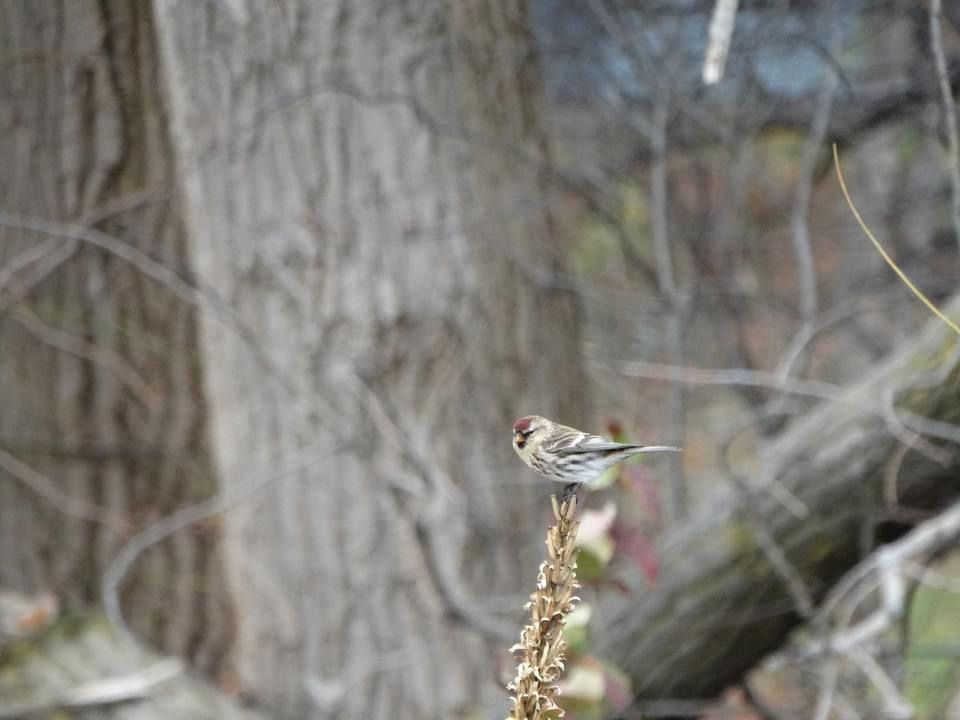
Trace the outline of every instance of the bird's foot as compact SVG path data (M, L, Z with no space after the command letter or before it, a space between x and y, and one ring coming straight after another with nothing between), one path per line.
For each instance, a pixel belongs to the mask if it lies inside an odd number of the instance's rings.
M575 496L580 485L580 483L570 483L565 485L560 494L559 499L561 504L565 503Z

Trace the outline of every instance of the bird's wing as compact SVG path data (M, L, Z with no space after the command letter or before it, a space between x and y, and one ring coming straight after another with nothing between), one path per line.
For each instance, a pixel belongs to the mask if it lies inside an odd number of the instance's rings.
M566 455L582 453L611 451L627 449L633 446L610 441L600 436L578 433L576 437L560 438L550 450L560 455Z
M680 448L669 446L646 446L638 444L626 444L613 442L599 436L591 435L585 435L579 442L555 448L553 452L562 455L593 452L612 452L620 450L633 450L639 453L662 452L680 452Z
M592 436L572 428L559 428L550 438L544 441L543 445L543 449L548 452L556 454L563 455L573 452L583 452L583 450L576 450L580 445L592 438L597 440L604 441L596 436Z

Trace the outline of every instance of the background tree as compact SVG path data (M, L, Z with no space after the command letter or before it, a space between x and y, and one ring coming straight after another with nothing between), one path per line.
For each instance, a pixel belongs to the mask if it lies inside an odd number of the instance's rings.
M0 396L0 585L24 591L52 590L68 608L99 600L99 579L120 547L136 531L216 490L207 444L206 408L198 391L201 375L196 349L196 315L165 121L153 25L148 8L137 2L8 3L0 11L0 32L6 40L0 80L4 131L0 143L6 162L0 213ZM231 644L231 610L223 592L216 523L178 535L144 553L124 590L131 624L167 651L191 656L200 668L216 669Z
M104 567L128 535L94 522L93 538L51 532L54 527L90 533L89 519L61 520L62 505L121 516L143 513L139 527L215 488L218 510L238 502L203 534L180 528L166 544L198 563L222 530L235 645L217 670L230 670L230 684L279 716L447 717L506 699L490 675L490 639L502 646L513 630L483 599L517 591L537 556L536 494L508 476L509 424L521 407L577 419L585 401L579 374L577 318L570 293L540 288L532 278L555 269L558 250L543 180L548 162L538 116L537 67L521 4L297 4L159 2L151 11L142 4L16 6L5 15L6 35L25 34L23 55L9 60L10 91L40 98L6 105L21 131L9 134L11 157L23 157L17 208L6 217L5 268L12 279L4 332L25 333L11 323L40 311L46 291L59 301L43 308L56 327L72 322L86 356L21 340L4 380L19 402L5 406L4 421L19 434L6 440L7 539L5 584L25 590L48 587L73 603L93 600ZM188 602L203 607L222 584L184 566L166 566L145 579L131 574L125 615L173 652L196 649L173 642L173 622L222 625L231 617L210 607L215 619L167 601L182 571ZM143 426L172 457L160 483L144 472L126 436ZM87 456L107 442L122 458L99 462L78 491L76 455ZM210 433L213 474L181 454L203 451ZM29 135L48 127L41 156L25 154ZM128 201L105 221L93 211L115 196ZM45 459L26 469L27 444L40 445ZM177 629L199 645L217 639L190 627ZM157 418L126 406L155 399ZM130 497L141 483L163 501ZM47 474L39 501L33 471ZM73 225L116 231L108 239ZM198 307L204 315L199 337L193 325ZM185 206L171 201L181 187Z
M509 443L492 444L518 407L535 406L563 416L580 415L583 395L562 390L578 386L576 321L571 295L538 288L528 276L554 268L558 252L542 188L546 158L538 117L537 72L521 3L487 2L465 4L208 4L159 2L157 20L187 209L186 224L197 272L249 328L259 352L207 313L201 342L214 450L226 490L260 476L275 479L269 493L225 516L228 555L238 617L237 665L241 685L281 717L302 717L318 708L340 717L440 717L472 712L493 690L483 637L504 641L482 600L520 587L516 549L540 531L524 521L537 515L534 494L508 481Z

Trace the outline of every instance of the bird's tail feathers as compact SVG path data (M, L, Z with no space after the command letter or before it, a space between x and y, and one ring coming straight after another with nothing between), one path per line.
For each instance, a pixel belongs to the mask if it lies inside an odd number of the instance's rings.
M637 453L671 452L682 452L682 448L671 446L635 446Z

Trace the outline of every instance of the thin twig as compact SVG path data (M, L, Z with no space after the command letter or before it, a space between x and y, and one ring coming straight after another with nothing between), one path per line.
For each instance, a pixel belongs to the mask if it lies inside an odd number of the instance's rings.
M64 691L47 700L36 701L0 708L0 720L12 719L64 710L97 707L148 698L155 686L172 679L184 671L181 661L171 658L166 658L135 672L86 682Z
M817 159L825 137L838 80L835 74L828 70L818 98L810 130L800 163L798 183L791 218L791 236L799 283L800 314L805 326L813 323L817 310L817 278L810 238L808 220Z
M79 242L75 240L62 241L55 239L42 246L43 250L39 253L23 253L15 258L12 262L0 270L0 315L26 298L30 291L71 259L79 246Z
M960 327L933 304L931 300L921 291L915 285L888 253L870 229L854 204L848 190L841 170L837 145L833 144L833 154L836 173L844 196L848 206L860 227L887 263L891 267L901 280L922 303L934 314L946 324L960 337Z
M449 616L454 620L494 640L500 641L511 638L512 632L507 625L470 600L471 595L463 585L452 563L449 540L443 533L451 513L450 496L460 491L442 466L433 456L429 443L403 429L403 424L396 421L373 388L358 373L348 373L346 377L381 436L386 440L384 447L393 455L391 463L398 478L409 479L413 481L396 487L416 496L417 513L413 520L417 539L423 552L429 574ZM455 371L451 377L459 377Z
M901 693L894 682L871 654L859 648L850 653L850 657L856 664L865 677L870 680L883 702L883 716L892 720L908 720L916 715L913 706Z
M61 491L51 479L0 447L0 468L37 495L49 502L52 507L64 515L92 522L123 528L129 527L129 522L125 517L107 508L70 495Z
M177 532L206 519L231 510L271 488L276 484L296 475L338 452L336 448L330 449L317 442L288 454L268 458L263 465L256 467L227 488L208 498L170 513L130 537L111 560L101 579L100 590L106 616L114 630L128 641L134 639L123 615L120 602L120 585L135 561L143 552Z
M735 439L746 429L768 418L762 416L752 416L735 428L721 444L721 449L719 453L720 463L725 474L733 485L735 491L739 497L739 505L743 512L746 523L757 545L775 572L782 581L793 602L798 615L805 619L810 619L813 615L815 606L812 593L798 570L789 559L769 528L761 512L752 503L753 495L744 476L736 471L731 461L730 450ZM796 499L805 512L809 512L800 500ZM791 506L786 506L787 510L792 512ZM771 413L780 413L775 409ZM781 499L774 494L775 499Z
M58 238L73 248L76 242L82 242L101 249L131 265L143 274L169 289L177 297L187 303L209 313L220 320L240 337L266 372L271 381L276 383L288 396L299 399L298 391L290 385L286 378L273 364L256 333L224 299L202 286L181 276L178 272L155 259L129 242L97 229L76 223L58 222L39 217L24 215L0 210L0 227L45 235Z
M839 659L831 658L820 667L820 680L817 701L813 714L813 720L829 720L834 702L839 676Z
M724 75L727 58L734 28L738 4L738 0L716 0L709 28L709 39L702 72L703 82L708 85L718 82Z
M849 393L844 393L842 387L820 381L792 379L786 379L776 373L735 368L712 369L695 367L675 367L670 365L640 361L631 361L620 364L619 371L624 375L664 381L710 386L728 386L742 385L775 389L783 393L820 399L883 419L889 432L902 443L913 448L935 462L945 466L949 461L951 454L923 439L921 433L948 440L954 440L955 429L936 425L931 422L922 423L922 429L911 427L910 420L904 421L899 412L891 414L883 402L879 402L861 393L854 397Z
M684 366L683 325L667 218L667 171L666 164L669 114L669 94L662 92L654 109L653 132L651 139L652 163L650 171L651 225L656 264L657 278L661 299L666 308L663 319L669 364L676 366ZM668 462L668 479L669 495L668 514L671 524L681 520L688 514L688 497L682 465L678 457ZM683 445L684 389L683 383L673 382L669 384L666 411L666 435L679 444Z
M119 353L111 349L46 324L33 312L24 307L15 310L10 314L11 319L22 327L37 340L53 348L82 359L103 368L110 373L151 413L159 413L163 398L139 372L136 368Z
M802 652L803 657L813 657L826 652L848 654L884 632L904 612L906 588L904 578L908 573L908 563L913 563L916 557L931 553L960 534L960 502L920 525L898 541L885 546L852 571L834 590L821 610L823 614L829 613L853 587L870 576L876 577L876 583L865 585L870 592L879 587L882 599L876 610L854 625L833 633L826 642L818 640L807 645Z
M953 227L956 241L960 247L960 142L958 142L958 132L955 103L953 95L943 46L941 13L943 0L930 0L929 25L931 48L934 57L943 108L944 118L948 141L949 159L949 174L951 186Z

